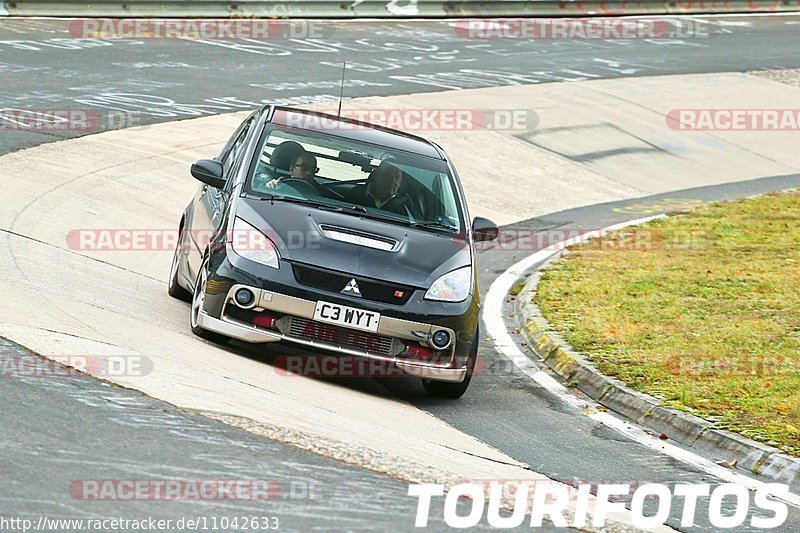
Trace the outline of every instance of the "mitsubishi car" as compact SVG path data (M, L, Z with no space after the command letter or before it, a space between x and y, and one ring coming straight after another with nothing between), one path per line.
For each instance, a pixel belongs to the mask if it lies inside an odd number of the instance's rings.
M178 240L169 277L169 295L191 301L190 326L196 335L219 343L234 339L250 343L286 342L334 354L382 361L421 379L426 392L436 397L457 398L466 392L475 368L479 338L479 307L475 243L497 238L498 227L487 219L470 217L458 174L443 149L434 143L411 134L332 115L284 107L263 106L241 123L217 158L197 161L190 171L202 184L180 218Z

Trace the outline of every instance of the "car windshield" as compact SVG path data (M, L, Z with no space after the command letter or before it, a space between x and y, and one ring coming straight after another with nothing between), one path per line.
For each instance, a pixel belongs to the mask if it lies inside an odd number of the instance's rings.
M325 132L299 129L269 123L262 138L258 159L251 168L245 190L247 194L265 198L310 202L320 206L387 220L391 222L416 226L424 230L456 233L462 230L462 215L457 201L452 179L445 162L434 158L361 142Z

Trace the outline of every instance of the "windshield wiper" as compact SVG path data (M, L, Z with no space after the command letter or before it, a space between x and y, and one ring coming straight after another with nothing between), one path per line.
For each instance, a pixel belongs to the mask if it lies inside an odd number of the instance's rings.
M349 213L354 215L372 219L396 223L407 226L412 224L409 220L370 211L361 206L354 205L347 208L355 212Z
M434 221L427 221L423 222L415 222L411 224L415 227L429 228L440 229L444 229L455 232L459 229L454 226Z
M265 201L282 201L302 204L311 206L326 210L339 212L343 210L340 206L333 205L328 203L310 199L285 196L271 195L265 195L267 196L247 197Z

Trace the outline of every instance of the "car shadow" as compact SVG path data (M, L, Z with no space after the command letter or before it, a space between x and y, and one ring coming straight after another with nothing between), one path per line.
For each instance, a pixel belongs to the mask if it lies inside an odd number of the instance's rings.
M377 368L379 376L375 376L375 363L366 358L309 348L296 347L282 343L252 344L232 339L226 344L217 346L231 353L272 366L278 374L290 379L306 378L321 381L379 397L390 398L424 397L425 394L419 379L404 373L392 365L393 370L384 365ZM334 364L333 358L345 364L339 365Z

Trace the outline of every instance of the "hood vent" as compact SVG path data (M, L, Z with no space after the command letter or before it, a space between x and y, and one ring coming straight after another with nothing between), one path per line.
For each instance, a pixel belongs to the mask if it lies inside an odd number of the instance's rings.
M380 250L394 252L398 250L400 243L393 239L386 237L363 232L356 230L323 224L319 226L322 233L327 238L339 241Z

